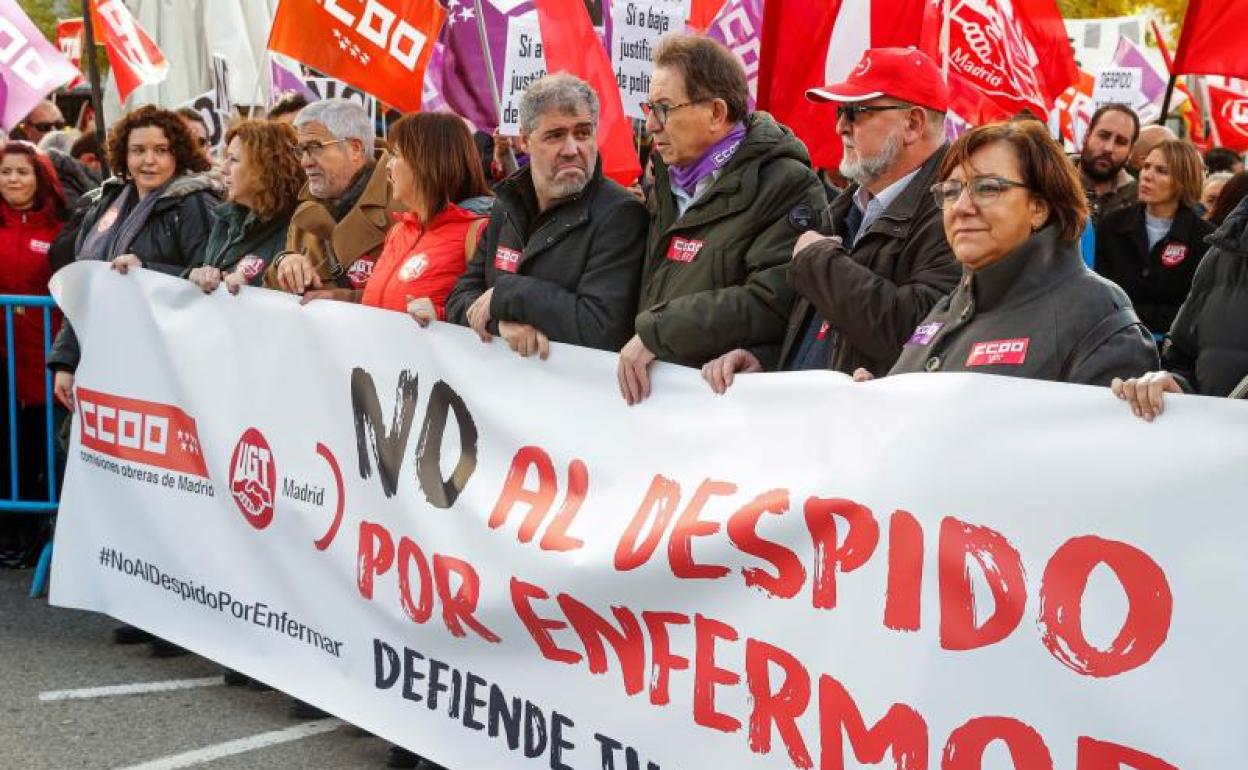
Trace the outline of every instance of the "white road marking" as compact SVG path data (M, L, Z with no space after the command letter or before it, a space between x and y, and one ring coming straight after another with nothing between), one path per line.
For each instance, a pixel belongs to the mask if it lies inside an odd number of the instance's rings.
M336 718L328 718L209 746L203 748L126 767L118 770L174 770L207 763L226 757L297 740L332 731L342 726L343 722Z
M213 677L134 683L130 684L41 692L37 698L41 701L51 701L98 698L180 690L223 685L223 678L219 675Z

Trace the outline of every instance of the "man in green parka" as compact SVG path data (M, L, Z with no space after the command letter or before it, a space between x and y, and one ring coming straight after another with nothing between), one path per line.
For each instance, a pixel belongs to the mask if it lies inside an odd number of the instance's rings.
M658 47L647 104L647 128L654 138L655 184L648 201L651 215L635 336L621 349L618 370L619 388L628 404L638 403L649 395L648 367L655 359L696 367L734 348L747 347L774 358L777 339L782 339L794 296L784 274L797 237L812 226L826 203L825 191L812 170L805 146L786 128L761 111L750 115L747 77L741 61L719 42L699 35L671 35Z

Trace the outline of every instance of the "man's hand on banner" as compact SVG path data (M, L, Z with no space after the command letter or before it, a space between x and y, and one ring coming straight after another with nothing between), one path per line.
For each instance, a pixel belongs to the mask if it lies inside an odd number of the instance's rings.
M322 284L316 270L307 256L299 252L289 252L281 256L278 266L277 275L277 281L280 288L289 293L301 294L308 289L322 289Z
M511 349L522 357L527 357L536 353L541 360L546 360L549 355L549 340L546 335L531 325L500 320L499 327L500 336L507 342Z
M709 362L702 367L702 376L716 394L723 394L732 384L736 373L755 373L764 371L761 363L753 353L745 349L735 349Z
M795 256L811 244L824 240L832 240L839 244L842 242L840 236L826 236L814 230L810 230L801 234L795 243L792 254Z
M874 379L874 375L869 371L860 367L853 372L852 378L854 382L866 382Z
M216 290L222 282L222 273L219 268L211 266L202 266L192 270L187 278L205 293L211 293Z
M648 367L657 357L645 345L639 336L635 335L620 352L617 374L621 393L628 405L636 405L649 396L650 390Z
M75 379L75 375L72 372L61 370L55 373L54 378L53 391L55 399L72 412L75 408L73 391Z
M469 325L478 335L483 342L489 342L493 339L488 329L488 324L491 319L490 310L493 289L491 287L476 299L467 311L467 320Z
M130 268L142 268L142 263L139 257L133 254L124 254L115 258L112 262L112 269L123 275L127 274Z
M428 297L415 298L409 295L406 296L408 314L423 328L428 327L431 322L437 319L437 315L436 308Z

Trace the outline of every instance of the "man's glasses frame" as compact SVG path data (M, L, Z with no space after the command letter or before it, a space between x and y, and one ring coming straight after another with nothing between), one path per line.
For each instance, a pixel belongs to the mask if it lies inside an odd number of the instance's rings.
M870 113L897 110L906 110L913 109L914 105L860 105L842 104L837 107L837 119L845 119L849 124L853 125L859 115Z

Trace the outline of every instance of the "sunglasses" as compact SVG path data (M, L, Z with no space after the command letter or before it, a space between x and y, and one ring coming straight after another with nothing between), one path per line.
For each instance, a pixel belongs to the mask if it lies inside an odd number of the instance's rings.
M61 130L66 128L67 124L64 120L53 121L33 122L27 124L42 133L48 133L55 130Z
M867 113L895 110L907 110L912 109L912 105L871 105L867 106L853 105L841 105L837 107L837 115L838 119L845 119L848 124L854 124L858 116Z

